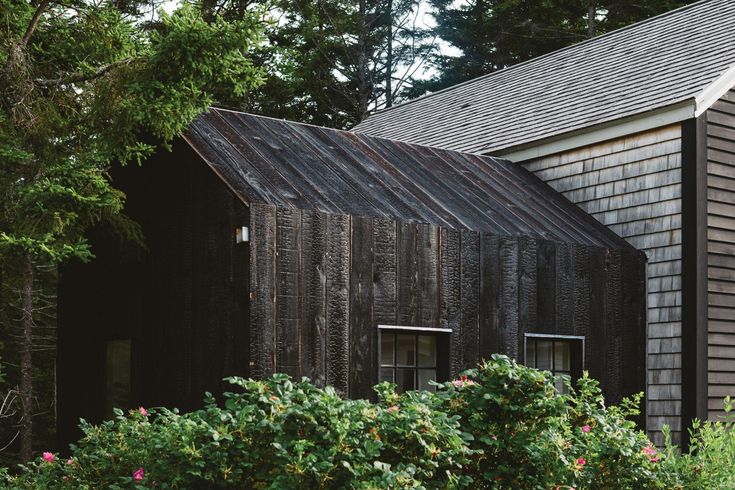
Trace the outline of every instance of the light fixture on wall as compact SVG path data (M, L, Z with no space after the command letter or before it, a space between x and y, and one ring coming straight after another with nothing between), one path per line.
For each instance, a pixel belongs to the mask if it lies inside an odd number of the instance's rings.
M247 242L249 242L249 229L247 226L244 226L236 228L235 233L236 244Z

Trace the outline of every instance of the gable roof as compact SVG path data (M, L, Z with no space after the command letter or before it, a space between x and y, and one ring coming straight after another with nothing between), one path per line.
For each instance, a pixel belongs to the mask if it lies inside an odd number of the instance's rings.
M451 228L490 232L498 235L527 236L561 242L579 243L614 248L631 248L627 243L523 168L504 160L448 151L220 109L212 109L194 122L183 136L185 140L244 203L264 203L282 207L431 224Z
M680 108L677 121L695 117L735 84L735 0L703 0L598 37L376 113L353 129L357 132L467 152L484 153L496 152L598 125L674 107Z

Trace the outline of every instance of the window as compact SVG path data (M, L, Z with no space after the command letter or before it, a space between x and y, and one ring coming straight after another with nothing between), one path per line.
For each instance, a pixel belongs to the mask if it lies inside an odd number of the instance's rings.
M396 383L398 392L403 392L411 390L432 390L435 388L428 381L442 381L446 380L448 368L447 349L447 337L449 330L443 329L422 329L410 327L394 327L380 326L380 344L379 348L380 364L380 370L379 381Z
M551 372L554 376L563 375L569 376L574 380L582 377L584 337L562 336L541 336L534 334L527 334L525 340L525 364L530 367ZM561 379L556 381L556 388L562 393L567 392Z
M113 417L113 408L118 408L125 409L130 408L131 398L131 341L128 339L124 340L111 340L106 343L105 376L105 398L104 415L107 417Z

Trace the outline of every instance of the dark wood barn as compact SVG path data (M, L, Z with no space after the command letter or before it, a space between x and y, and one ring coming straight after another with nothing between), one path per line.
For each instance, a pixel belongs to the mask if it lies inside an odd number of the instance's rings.
M101 229L94 234L95 262L70 266L62 271L59 304L58 418L61 441L70 441L79 416L94 421L110 415L112 406L174 406L185 410L197 407L206 389L218 394L227 375L262 377L278 371L309 378L351 397L372 397L371 387L380 380L394 380L403 390L427 386L428 379L446 379L498 351L537 367L578 377L584 367L601 382L610 402L645 389L645 256L523 168L505 161L216 109L199 118L170 154L163 154L142 167L124 168L115 179L128 195L127 212L142 225L148 249L134 251Z

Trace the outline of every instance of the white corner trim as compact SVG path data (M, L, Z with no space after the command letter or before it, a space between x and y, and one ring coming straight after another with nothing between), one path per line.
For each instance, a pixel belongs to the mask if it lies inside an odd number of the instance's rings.
M490 155L518 162L540 158L549 155L587 146L605 141L691 119L695 117L695 99L691 99L667 107L661 110L652 111L573 132L551 138L545 142L541 140L532 144L488 153Z
M728 69L713 82L697 95L695 99L696 103L695 118L703 113L708 109L727 92L735 86L735 64Z

